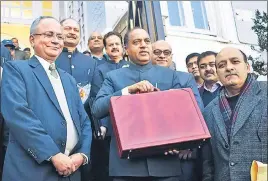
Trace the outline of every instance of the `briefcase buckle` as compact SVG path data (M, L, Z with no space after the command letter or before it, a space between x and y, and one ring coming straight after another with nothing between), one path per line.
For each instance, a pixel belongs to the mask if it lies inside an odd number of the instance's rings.
M127 159L130 159L130 154L132 151L133 150L129 150Z

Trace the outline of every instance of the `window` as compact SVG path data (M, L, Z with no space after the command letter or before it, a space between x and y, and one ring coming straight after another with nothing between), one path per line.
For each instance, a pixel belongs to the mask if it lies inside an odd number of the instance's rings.
M20 1L11 1L11 6L16 7L20 7Z
M208 27L208 23L207 18L206 9L204 5L204 2L202 1L191 1L191 4L193 16L195 27L195 28L202 29L209 29Z
M23 10L22 18L23 17L25 19L31 19L32 17L32 10Z
M30 1L23 1L23 6L22 4L23 8L32 8L32 2Z
M1 13L2 17L9 18L10 20L13 19L16 21L19 21L19 19L31 19L32 17L32 2L30 1L2 1L1 8Z
M45 9L50 9L51 11L52 7L52 1L43 1L42 4L42 8Z
M21 17L21 13L20 8L11 8L10 11L11 9L11 14L10 14L12 18L20 18Z
M44 1L42 2L43 16L52 16L52 1Z
M170 24L173 26L183 26L184 24L184 14L182 6L182 4L179 0L179 2L175 1L167 1L168 6L169 18Z
M203 34L216 35L216 12L215 8L216 6L215 2L211 1L160 1L161 11L163 17L165 22L166 28L172 31L178 31L199 33Z

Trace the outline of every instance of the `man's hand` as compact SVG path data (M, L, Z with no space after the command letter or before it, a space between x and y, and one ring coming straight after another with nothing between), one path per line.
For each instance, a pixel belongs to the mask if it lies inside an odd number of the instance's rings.
M188 149L189 150L181 150L179 154L179 158L184 160L191 159L192 155L192 151Z
M180 151L179 151L175 149L171 149L171 150L165 152L164 154L167 155L175 155L179 154Z
M76 169L75 166L72 161L69 157L61 153L59 153L57 154L51 158L51 160L54 166L59 174L59 175L68 176L73 173Z
M142 81L141 81L137 83L127 87L128 89L128 91L130 94L139 92L144 93L148 92L152 92L156 89L155 88L149 81L145 80L144 80Z
M82 154L78 153L74 154L69 157L75 166L75 170L77 170L84 162L84 158Z

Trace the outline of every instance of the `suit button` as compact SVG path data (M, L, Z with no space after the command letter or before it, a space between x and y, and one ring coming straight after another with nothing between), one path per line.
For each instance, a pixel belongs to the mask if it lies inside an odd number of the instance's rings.
M235 163L234 162L230 162L230 165L231 167L235 165Z
M74 69L74 65L71 65L71 68Z
M233 143L234 145L238 145L240 143L238 141L234 141Z
M228 149L230 147L226 144L225 143L225 148Z
M68 58L71 58L71 55L68 55Z
M60 144L64 147L66 144L67 143L63 142Z

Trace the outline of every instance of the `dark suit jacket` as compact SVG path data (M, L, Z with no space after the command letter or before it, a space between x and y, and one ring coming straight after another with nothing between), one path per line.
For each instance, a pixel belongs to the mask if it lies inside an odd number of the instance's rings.
M106 77L93 105L93 114L98 118L103 118L109 114L110 100L111 96L121 96L122 94L121 90L130 85L134 84L143 80L147 80L155 86L157 82L157 86L161 90L165 90L188 87L192 89L201 110L204 108L194 79L192 75L188 73L178 72L172 70L168 68L152 65L151 63L141 66L130 63L129 67L123 68L109 72ZM110 176L127 176L142 177L147 176L164 177L179 176L182 174L180 162L179 158L175 156L163 156L149 157L129 160L125 159L120 159L119 156L114 133L112 132L111 140L109 170Z
M53 181L57 180L80 181L80 170L77 171L67 178L62 178L56 171L52 163L47 161L48 158L60 152L64 153L66 145L67 133L66 121L60 107L52 86L44 69L35 56L28 61L10 61L5 64L4 68L1 93L2 97L1 104L4 105L1 110L10 131L10 136L5 159L3 177L3 181ZM90 124L83 106L76 86L76 82L72 76L62 70L57 69L65 92L67 101L71 116L78 134L78 142L71 154L76 153L84 153L90 160L90 147L92 138Z
M215 171L214 176L216 181L250 181L250 169L252 161L255 160L267 163L267 82L260 82L254 81L253 85L249 89L245 95L241 105L238 111L237 119L232 127L230 142L229 144L224 121L219 106L219 97L215 98L205 109L204 116L210 131L212 137L211 142ZM208 164L208 166L212 166L212 164Z

